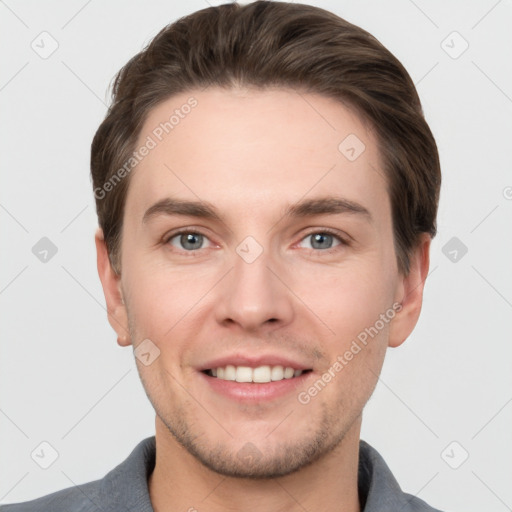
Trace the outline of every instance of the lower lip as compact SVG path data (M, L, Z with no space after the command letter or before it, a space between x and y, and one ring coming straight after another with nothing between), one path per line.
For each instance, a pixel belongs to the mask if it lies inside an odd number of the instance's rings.
M230 381L209 376L200 371L200 376L215 392L234 400L243 402L252 401L267 401L279 398L290 394L297 391L298 386L303 387L304 381L309 378L312 372L308 372L294 378L277 381L272 381L268 383L242 383L234 381Z

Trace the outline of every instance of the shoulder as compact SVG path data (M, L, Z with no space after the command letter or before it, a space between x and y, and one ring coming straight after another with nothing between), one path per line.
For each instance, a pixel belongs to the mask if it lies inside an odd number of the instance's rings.
M32 500L20 503L0 505L0 512L96 512L100 511L107 512L118 510L136 510L140 512L152 512L147 483L147 478L154 468L155 460L155 437L153 436L141 441L126 459L100 479L66 488Z
M99 508L96 504L98 501L98 495L101 484L101 480L97 480L85 484L74 487L70 487L26 502L6 505L0 505L0 512L68 512L71 510L74 512L96 512Z
M421 499L415 496L406 493L402 493L403 510L409 512L444 512L440 510L431 506Z
M358 482L360 499L364 503L363 512L384 512L400 510L402 512L443 512L431 506L419 498L410 494L403 492L387 464L377 450L363 440L360 440Z

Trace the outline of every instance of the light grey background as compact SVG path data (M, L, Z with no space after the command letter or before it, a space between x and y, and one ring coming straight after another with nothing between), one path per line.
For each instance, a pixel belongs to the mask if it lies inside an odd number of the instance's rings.
M130 348L120 348L106 318L103 294L97 274L93 237L97 222L89 173L90 142L106 111L106 90L115 72L168 22L209 5L203 1L30 1L0 0L1 67L0 84L1 227L0 304L1 312L0 503L21 501L99 478L123 460L141 439L154 433L154 414L139 381ZM431 272L426 285L423 312L415 332L402 347L389 350L379 384L364 414L362 437L379 450L405 490L444 510L471 512L511 510L512 504L512 356L511 329L512 288L511 255L512 180L510 150L512 143L512 6L510 1L343 0L310 2L333 11L372 33L400 59L416 82L428 121L439 145L443 175L438 234L431 251ZM30 456L46 440L59 454L49 469L42 469ZM43 264L31 250L43 236L54 242L59 252ZM44 60L31 46L48 52L53 43L44 30L59 44L57 50ZM468 248L467 255L447 245L454 236ZM457 469L450 467L460 464L466 450L470 457Z

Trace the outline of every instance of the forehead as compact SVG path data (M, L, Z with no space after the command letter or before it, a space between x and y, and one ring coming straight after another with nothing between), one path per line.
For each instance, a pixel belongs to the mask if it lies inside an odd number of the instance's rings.
M282 204L291 204L306 196L339 194L351 200L363 200L373 210L386 209L388 198L376 141L367 127L355 113L338 101L323 96L284 89L255 90L209 88L175 95L157 106L149 113L138 138L137 149L146 146L150 148L131 173L126 210L142 217L145 210L155 202L170 195L193 200L205 200L237 215L254 213L254 208L270 211Z

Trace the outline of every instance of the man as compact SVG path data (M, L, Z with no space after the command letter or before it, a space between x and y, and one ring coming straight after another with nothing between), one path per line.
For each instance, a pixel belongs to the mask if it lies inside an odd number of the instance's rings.
M66 489L23 504L3 506L4 511L118 510L156 511L219 510L426 511L435 511L419 498L403 493L380 454L360 438L362 411L375 387L387 347L398 347L410 335L420 314L424 282L428 273L430 241L435 234L440 182L439 160L435 141L425 121L414 85L402 65L372 35L328 12L308 5L259 1L244 6L228 4L199 11L164 28L144 51L132 58L115 78L112 104L92 143L91 170L100 228L96 235L98 270L106 298L108 318L122 346L133 346L140 378L156 413L156 436L143 440L126 460L101 480Z

